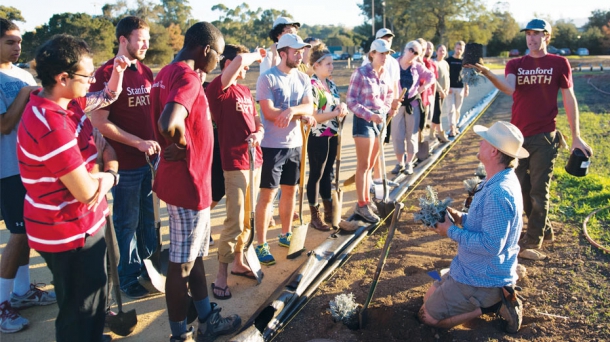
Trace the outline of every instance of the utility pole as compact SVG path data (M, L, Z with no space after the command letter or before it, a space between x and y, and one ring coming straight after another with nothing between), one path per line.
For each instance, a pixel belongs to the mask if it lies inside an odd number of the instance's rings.
M373 34L373 37L375 37L375 0L371 0L371 26Z
M383 20L383 26L384 28L387 27L386 24L386 19L385 10L386 2L384 1L381 2L382 6Z

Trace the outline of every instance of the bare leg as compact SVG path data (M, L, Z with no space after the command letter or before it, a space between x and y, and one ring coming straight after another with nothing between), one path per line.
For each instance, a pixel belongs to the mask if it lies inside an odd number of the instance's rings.
M0 262L0 277L6 279L15 279L17 271L20 266L27 265L29 261L30 250L26 234L11 234L2 254Z
M359 202L366 202L366 193L369 189L367 186L370 181L370 170L372 166L371 158L372 154L374 140L370 138L360 137L354 137L356 148L357 163L356 168L356 175L355 179L357 196Z
M166 280L166 303L168 310L169 320L175 322L183 321L186 317L189 303L188 293L190 276L192 270L195 262L185 263L181 264L169 262L168 268L168 272ZM207 287L205 283L205 277L204 275L203 290L201 284L192 284L192 295L195 300L200 300L207 297ZM203 267L202 260L200 267Z
M266 243L267 224L269 221L270 214L269 206L274 198L276 193L277 189L261 188L260 190L259 199L256 205L255 219L255 223L257 238L259 245Z
M280 218L282 226L282 234L285 234L291 231L292 226L293 214L294 213L296 200L295 195L297 187L298 186L280 185L282 193L281 194L279 204L279 210Z

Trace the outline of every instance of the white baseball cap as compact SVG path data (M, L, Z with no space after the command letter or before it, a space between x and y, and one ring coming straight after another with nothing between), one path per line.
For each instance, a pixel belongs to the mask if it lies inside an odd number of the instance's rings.
M390 53L394 53L394 50L392 50L389 42L385 40L381 39L376 39L371 43L371 47L369 51L376 51L382 53L388 52L389 51Z
M295 34L286 34L282 35L278 42L277 49L280 49L284 47L289 47L295 49L300 49L304 47L311 47L311 45L307 43L304 43L301 37Z
M376 38L378 39L388 35L391 35L392 37L396 37L395 36L390 29L386 28L382 28L378 30L376 34Z
M273 28L275 28L277 26L282 24L287 25L292 25L297 26L297 28L301 26L301 24L290 19L285 17L281 17L281 16L274 21L272 29Z

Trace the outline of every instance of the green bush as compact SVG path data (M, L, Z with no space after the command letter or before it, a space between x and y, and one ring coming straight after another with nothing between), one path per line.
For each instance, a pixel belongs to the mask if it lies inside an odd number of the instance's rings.
M500 53L498 57L507 58L509 57L509 51L504 51L500 52Z

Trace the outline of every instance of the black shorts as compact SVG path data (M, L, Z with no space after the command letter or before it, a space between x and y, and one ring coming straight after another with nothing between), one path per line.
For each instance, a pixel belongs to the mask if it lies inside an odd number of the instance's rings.
M220 149L218 139L218 133L217 129L214 129L214 141L213 158L211 171L212 193L212 201L219 202L225 195L225 185L224 172L222 168Z
M293 186L298 184L300 179L301 147L291 148L268 148L262 147L263 161L261 172L261 177L260 188L266 188L273 189L278 188L279 184Z
M20 175L16 175L0 179L0 202L1 212L7 228L12 234L24 234L26 233L23 215L26 190L21 180Z

